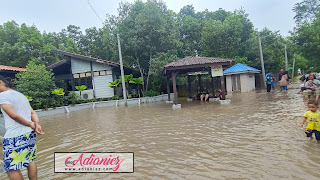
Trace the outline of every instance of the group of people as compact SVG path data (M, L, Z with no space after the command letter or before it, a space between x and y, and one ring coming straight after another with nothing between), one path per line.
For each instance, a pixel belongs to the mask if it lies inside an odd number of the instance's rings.
M289 81L290 78L288 74L288 71L283 71L285 70L281 69L279 74L278 79L281 91L287 92L288 88L287 88ZM267 92L270 93L271 91L271 87L273 91L274 89L275 91L275 81L276 81L274 76L271 71L266 74L266 78Z
M319 77L317 75L313 74L310 71L308 72L300 78L300 84L301 90L297 93L300 93L304 91L307 91L308 96L308 100L310 100L311 96L314 95L316 96L316 99L314 100L318 101L320 96L320 89L319 84L320 86L320 81L318 79Z
M200 99L202 101L208 101L209 99L209 93L206 87L204 86L202 90L201 90L200 86L197 86L197 90L193 97L195 101L196 100ZM223 90L219 89L219 98L222 99L222 91ZM214 92L212 96L214 97Z
M306 73L308 74L303 75L300 79L301 85L301 89L298 93L305 91L309 92L308 93L308 100L309 100L307 105L308 109L309 110L305 112L301 125L300 125L302 129L307 120L308 122L306 129L305 127L305 132L306 136L312 140L313 140L313 134L315 134L315 137L318 144L320 144L320 112L318 112L318 102L320 94L320 82L315 74L312 74L310 71ZM288 76L288 72L281 69L280 73L278 78L281 91L287 92L288 88L287 87L290 77ZM275 78L271 72L267 72L266 77L267 91L268 93L271 91L271 87L274 91L274 88ZM311 95L314 95L312 94L316 95L316 99L314 100L310 100ZM301 74L301 69L300 72Z

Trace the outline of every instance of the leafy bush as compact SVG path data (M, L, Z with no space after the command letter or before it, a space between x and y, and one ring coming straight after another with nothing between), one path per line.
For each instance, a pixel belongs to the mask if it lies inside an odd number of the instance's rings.
M80 99L80 95L77 94L73 91L69 92L69 93L67 97L69 102L70 100L71 104L71 105L75 105L75 104L80 102L81 98Z
M123 98L116 95L114 95L113 97L112 95L112 100L119 100L123 99Z
M159 95L159 93L158 92L153 90L148 90L150 91L146 91L145 95L150 97Z
M51 71L47 71L45 66L44 65L36 64L35 60L31 60L28 64L26 68L27 68L27 71L16 74L16 81L15 79L16 86L16 90L30 97L32 97L31 106L35 109L45 109L51 106L52 106L50 99L50 97L51 93L55 86L53 80L53 74Z

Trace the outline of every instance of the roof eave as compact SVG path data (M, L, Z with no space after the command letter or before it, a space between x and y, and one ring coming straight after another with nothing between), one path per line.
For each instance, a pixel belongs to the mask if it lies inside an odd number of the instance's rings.
M236 72L224 73L224 75L231 75L240 74L251 73L256 74L261 72L259 71L243 71L239 72Z

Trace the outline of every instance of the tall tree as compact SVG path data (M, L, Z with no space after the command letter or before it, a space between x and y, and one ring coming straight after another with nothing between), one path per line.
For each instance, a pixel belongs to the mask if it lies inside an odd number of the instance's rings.
M137 1L133 4L124 4L120 10L119 17L118 28L121 38L124 60L126 64L132 67L136 67L140 70L141 77L145 77L145 85L144 90L148 90L150 74L150 67L152 67L151 59L158 53L176 49L179 44L179 36L175 18L176 14L172 11L167 9L167 7L160 1L147 1L145 4L141 1Z
M320 1L318 0L303 0L302 2L298 3L295 4L293 10L296 14L294 18L296 23L298 27L305 23L311 23L316 17L316 15L319 11L320 5Z
M320 63L319 59L320 55L320 35L319 37L320 31L320 13L318 13L312 24L307 23L300 26L295 34L294 33L293 39L295 43L299 46L299 49L303 56L308 59L308 63L309 67L313 67L314 69L312 70L316 71L320 71Z

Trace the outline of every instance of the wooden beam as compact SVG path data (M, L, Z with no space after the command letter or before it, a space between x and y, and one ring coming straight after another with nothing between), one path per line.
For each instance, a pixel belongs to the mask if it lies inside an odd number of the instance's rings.
M201 80L202 82L201 75L198 75L198 79L199 83L198 81L199 84L198 84L200 88L201 92L203 90L202 87L203 89L202 84Z
M190 99L192 97L191 90L191 76L188 75L188 95Z
M214 85L214 79L215 78L211 77L211 84L213 95L214 96L215 96Z
M91 74L92 81L93 95L95 99L96 97L95 85L94 82L93 69L92 61L90 61L90 64Z
M173 85L174 99L174 104L178 104L178 97L176 83L176 77L178 73L179 72L173 72L171 73L172 77Z
M220 75L221 85L222 95L222 99L220 100L225 100L226 98L225 84L224 79L224 75L222 75L221 77Z
M164 68L165 72L170 71L182 70L196 68L202 68L214 66L219 65L227 65L227 66L231 64L228 62L224 62L226 63L215 63L211 64L213 63L207 64L200 64L187 66L171 67Z
M171 101L170 96L170 78L171 77L167 76L167 91L168 97L168 101Z
M75 91L75 83L72 71L72 66L71 57L69 57L70 65L70 69L71 81L72 91Z

